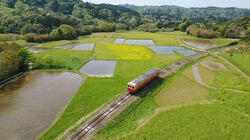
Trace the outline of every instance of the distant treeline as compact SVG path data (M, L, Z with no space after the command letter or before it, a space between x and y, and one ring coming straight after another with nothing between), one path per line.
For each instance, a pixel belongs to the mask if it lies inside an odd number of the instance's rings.
M202 8L185 8L174 6L144 6L122 5L119 6L106 4L93 4L81 1L82 0L0 0L0 34L14 34L25 35L25 40L32 42L42 42L65 39L75 39L77 36L88 35L94 32L112 32L116 30L136 30L148 32L156 32L161 31L165 32L178 30L185 31L188 29L188 34L200 37L207 38L220 37L241 38L243 39L247 37L247 32L249 25L250 9L228 8L218 8L214 7ZM65 35L65 28L59 26L64 25L68 29L73 28L71 36ZM0 41L15 40L10 36L0 36ZM14 36L18 38L22 36Z
M204 38L213 38L220 37L231 38L242 39L248 41L250 41L249 32L250 34L250 17L243 17L245 18L238 19L228 22L221 23L219 24L206 26L206 25L199 23L194 23L186 29L187 33L193 36Z
M117 29L131 29L137 26L137 22L139 21L140 17L139 13L130 9L118 6L113 5L99 4L99 5L88 3L83 2L80 0L0 0L0 33L4 33L25 34L30 33L43 34L47 34L61 25L66 24L74 27L79 35L89 33L89 31L97 32L108 31L114 31L114 24Z
M232 20L237 18L241 18L246 16L250 16L250 9L246 9L236 8L232 7L228 8L212 7L212 6L205 8L182 8L184 7L166 5L162 6L139 6L131 5L125 4L127 5L119 5L136 11L140 13L142 17L145 17L155 21L159 20L164 22L166 21L170 22L173 21L177 21L181 22L186 20L189 19L195 22L206 23L214 23L214 22L218 23Z
M18 73L26 71L28 67L28 63L30 58L30 53L27 49L23 48L17 44L15 43L4 43L0 44L0 81L4 80Z

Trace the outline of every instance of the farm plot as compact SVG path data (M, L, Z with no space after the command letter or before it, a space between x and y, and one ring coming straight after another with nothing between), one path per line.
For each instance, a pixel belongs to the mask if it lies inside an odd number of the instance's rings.
M51 49L47 51L37 53L34 55L37 59L38 60L37 64L39 69L67 69L67 70L76 68L77 67L83 63L84 63L89 60L92 56L92 52L90 51L75 51L67 49L62 49L56 48L58 49Z
M72 43L63 44L65 45L58 46L55 48L70 48L74 47L80 43L76 42L70 42Z
M250 85L249 81L246 78L242 77L240 73L232 68L231 66L216 58L212 57L208 57L201 61L202 62L198 66L199 73L203 81L212 87L221 88L233 89L237 90L250 91L249 85Z
M115 61L99 60L93 60L89 62L80 69L80 72L89 76L106 77L112 77L115 70L115 69L117 62Z
M115 44L121 44L136 45L146 45L144 46L149 45L155 45L153 41L154 40L150 40L136 39L126 39L128 40L124 39L117 39L112 43Z
M158 54L164 55L167 54L176 54L175 51L182 54L187 56L191 55L196 54L196 52L191 50L186 50L186 49L182 47L172 46L148 46L149 48Z
M125 39L117 39L112 43L115 44L123 44L125 41Z
M51 48L39 47L27 47L28 50L34 53L37 53L46 51L50 49Z
M184 42L184 43L195 48L202 49L206 49L215 47L218 46L209 40L205 40L193 39L186 39L182 41Z
M90 51L94 49L95 43L82 43L78 45L75 47L71 49L74 50L81 50L85 51L86 50L90 50Z
M153 54L146 46L142 46L138 45L139 46L132 45L114 44L104 44L96 46L96 58L99 59L119 60L152 60L152 54Z

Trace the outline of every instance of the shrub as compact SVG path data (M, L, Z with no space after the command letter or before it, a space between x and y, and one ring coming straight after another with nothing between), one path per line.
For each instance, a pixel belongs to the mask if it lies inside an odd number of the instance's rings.
M219 35L219 33L210 29L206 29L198 28L197 26L193 25L189 27L188 26L187 33L187 34L198 37L203 38L209 38L209 39L218 37Z
M4 26L0 26L0 33L4 33L5 27Z
M155 24L151 23L145 23L147 24L140 25L138 28L139 31L150 32L152 32L153 33L158 31L158 29Z
M179 25L179 30L184 31L186 31L189 26L192 25L192 21L190 20L184 22L180 24Z
M116 24L116 28L115 26L116 30L129 30L129 28L126 24L120 23Z
M58 28L53 30L51 33L52 34L50 34L54 41L55 40L64 40L62 39L69 40L75 39L77 38L77 34L73 27L72 26L63 24L64 25L62 25Z
M228 46L238 45L237 44L239 43L236 41L234 41L228 44Z
M64 68L65 66L64 62L60 60L56 59L55 59L52 57L48 57L44 58L38 58L35 62L34 70L35 69L49 69L53 68L58 69L56 68L60 69L58 68Z
M83 26L76 29L76 31L78 36L81 36L88 35L92 34L92 31L90 27L88 26Z
M25 35L24 38L27 42L35 42L34 36L36 35L33 33L29 33Z
M21 35L11 34L1 34L0 37L0 41L14 41L22 39L22 36Z
M98 26L99 27L97 27L99 32L111 32L115 31L115 26L113 24L109 22L103 22L105 21L101 22Z
M24 37L24 39L28 42L32 42L41 43L45 42L52 41L52 39L50 35L48 34L44 34L40 35L32 33L28 33L30 34L26 34Z

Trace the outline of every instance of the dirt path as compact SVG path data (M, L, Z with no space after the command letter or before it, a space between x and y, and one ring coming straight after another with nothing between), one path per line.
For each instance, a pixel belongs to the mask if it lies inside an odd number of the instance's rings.
M203 86L208 87L206 88L210 88L217 89L212 87L211 87L207 85L207 84L203 82L202 78L200 76L197 65L199 65L197 63L193 65L192 66L193 76L194 76L197 82Z
M204 86L211 89L221 89L228 90L241 93L248 93L250 92L238 90L225 88L220 88L212 87L208 85L205 83L204 82L200 76L197 65L199 64L197 63L193 65L192 66L193 76L194 76L197 82L203 86Z

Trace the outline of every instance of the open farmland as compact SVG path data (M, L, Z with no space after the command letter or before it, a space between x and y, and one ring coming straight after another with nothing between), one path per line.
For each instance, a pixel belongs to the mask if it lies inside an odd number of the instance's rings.
M110 102L126 91L127 82L137 77L143 73L155 67L158 67L162 69L184 58L189 57L178 53L161 55L156 53L146 46L142 45L112 44L117 38L132 39L141 39L153 40L157 46L181 46L179 41L187 38L196 39L195 37L187 36L184 32L164 33L125 32L123 33L96 33L90 36L80 37L76 40L66 41L58 41L36 44L42 47L51 48L51 49L43 52L37 53L34 56L40 60L41 64L45 62L50 65L42 65L37 69L72 70L80 74L79 71L83 66L91 60L113 60L117 62L113 77L93 77L81 74L86 79L71 101L63 111L59 115L57 119L50 128L41 135L39 139L54 139L63 134L66 129L67 129L83 117L88 115L106 103ZM96 138L112 138L112 136L117 136L123 133L129 133L136 129L138 125L142 125L148 116L156 109L160 107L167 107L170 105L177 105L188 104L205 100L206 100L210 90L198 84L192 76L192 71L190 67L188 71L183 71L179 74L162 79L158 78L153 82L151 84L150 89L145 88L142 92L141 98L134 103L112 122L99 132ZM95 48L91 51L71 50L75 46L63 48L56 48L60 46L74 42L81 43L95 43ZM199 89L193 93L191 99L188 91ZM218 46L225 45L227 44L229 40L225 39L224 43L218 44ZM184 86L183 91L180 90L179 86ZM240 90L244 90L246 86L238 89ZM185 84L181 84L181 81L185 81ZM179 92L176 95L174 91ZM234 88L235 84L231 87ZM177 100L174 98L180 98Z
M122 1L116 0L0 0L0 140L122 140L219 140L229 139L238 140L250 140L250 60L250 5L249 0L239 0L235 2L216 1L198 2L194 0L187 1L147 0Z
M131 33L110 33L106 34L102 33L93 35L85 38L79 38L78 42L88 42L97 43L93 51L93 55L92 59L105 60L117 60L117 64L114 75L113 77L108 78L88 77L74 97L65 110L54 125L39 138L42 139L52 139L57 137L69 127L77 121L82 117L88 114L96 109L116 96L122 93L126 90L127 82L137 77L143 73L155 67L164 68L169 65L180 60L186 56L177 54L171 55L158 55L145 46L137 45L118 45L110 44L117 38L110 38L119 35L127 34L125 35L132 39L134 34L137 36L147 34L154 39L152 33ZM72 51L74 50L63 49L63 51ZM162 34L163 37L166 34ZM107 42L108 39L111 42ZM83 40L86 39L87 41Z
M213 89L205 87L199 84L194 77L191 67L194 63L185 67L180 71L165 79L161 80L160 85L155 91L150 92L146 97L142 98L130 106L106 126L98 132L95 139L159 139L163 138L176 139L182 139L186 138L195 139L202 137L206 139L238 138L247 139L250 137L247 131L250 129L248 124L250 120L249 121L250 94L226 90L223 88L230 88L244 91L248 91L248 81L236 71L219 59L211 56L197 61L216 61L225 65L228 69L224 75L221 71L212 71L199 64L198 69L203 81L204 81L208 84L219 87L218 89ZM239 77L233 81L231 79L222 77L222 76ZM229 85L224 84L229 82Z

